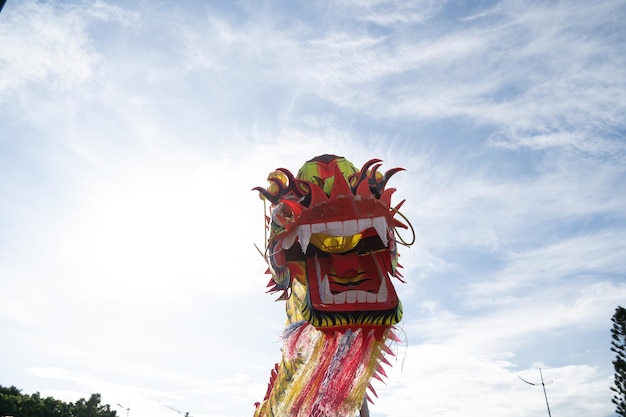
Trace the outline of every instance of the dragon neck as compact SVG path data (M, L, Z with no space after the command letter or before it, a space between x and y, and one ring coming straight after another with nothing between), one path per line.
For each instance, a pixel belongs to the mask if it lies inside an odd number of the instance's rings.
M337 330L331 333L320 331L305 322L290 324L285 331L281 362L275 367L264 401L256 407L255 417L341 417L357 415L366 397L368 387L375 394L370 384L373 377L380 378L384 373L380 362L386 362L383 355L390 350L385 344L392 329L388 328L383 331L365 328Z

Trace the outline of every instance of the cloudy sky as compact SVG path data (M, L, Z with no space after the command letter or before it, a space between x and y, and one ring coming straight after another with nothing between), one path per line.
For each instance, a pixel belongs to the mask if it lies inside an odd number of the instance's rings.
M626 13L623 0L579 1L348 0L334 1L7 1L0 20L0 384L72 401L97 392L124 417L174 417L177 409L197 417L251 417L255 402L263 398L271 367L279 360L283 306L266 293L265 264L253 245L263 246L263 203L250 188L266 184L266 175L279 166L295 171L308 159L326 152L344 156L359 167L372 157L384 160L383 168L404 167L390 182L417 234L416 244L400 253L407 283L397 285L406 312L387 384L374 384L379 397L370 409L372 417L433 416L538 416L547 414L542 388L520 381L540 382L541 367L553 416L612 417L610 319L617 305L626 305Z

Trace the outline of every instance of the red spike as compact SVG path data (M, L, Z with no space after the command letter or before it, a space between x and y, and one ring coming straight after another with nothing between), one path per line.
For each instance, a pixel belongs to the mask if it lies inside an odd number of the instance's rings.
M363 180L358 184L355 195L358 195L367 198L371 197L373 195L369 186L369 184L367 180Z
M368 394L366 394L366 398L367 400L370 404L374 404L374 401L370 398Z
M391 200L393 193L397 190L394 188L390 188L382 191L379 199L386 207L390 207L391 205Z
M401 339L399 339L399 338L394 332L390 330L387 335L388 338L399 343L401 343Z
M371 391L376 398L378 398L378 396L375 390L371 384L369 384L367 388Z
M381 356L380 361L385 364L389 366L391 366L391 363L383 356Z
M407 283L407 281L403 279L403 278L402 274L401 274L396 271L395 275L393 276L401 282L405 284Z
M271 274L270 268L268 267L265 272L265 274Z
M404 229L408 229L408 226L403 223L395 218L392 218L390 222L390 227L394 228L398 227Z
M391 348L385 344L383 344L382 347L382 349L384 352L393 356L395 356L395 354Z
M284 301L289 299L289 296L287 290L283 290L283 292L280 297L275 300L276 301Z
M406 201L406 199L404 199L398 203L394 208L394 211L399 211L399 210Z
M336 198L339 196L352 196L352 192L349 185L339 167L336 164L335 169L333 185L331 193L331 198Z
M387 378L387 375L382 365L379 365L379 366L376 371L379 374Z
M316 185L318 184L309 183L310 186L311 200L309 207L312 207L320 203L328 200L328 197L320 186Z

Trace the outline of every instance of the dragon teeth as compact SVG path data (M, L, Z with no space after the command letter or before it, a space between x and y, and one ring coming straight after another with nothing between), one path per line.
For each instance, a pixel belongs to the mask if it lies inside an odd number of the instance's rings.
M372 219L370 218L365 218L363 219L358 219L357 222L358 226L358 230L362 231L367 229L371 227L373 227Z
M364 231L369 228L374 227L382 242L386 245L388 244L388 237L387 232L388 226L386 218L382 216L381 217L356 219L323 223L305 224L298 227L296 232L292 232L284 238L282 245L284 249L288 249L294 244L296 234L303 252L306 253L312 234L321 233L326 233L332 236L351 236Z
M370 292L359 290L351 290L338 293L333 295L330 289L330 285L328 275L321 276L321 268L318 257L316 255L314 259L316 270L316 276L319 290L319 294L322 304L333 304L337 305L346 303L353 304L357 302L362 304L365 303L373 304L386 302L388 297L388 291L385 277L377 263L377 267L381 283L377 293Z
M386 246L388 244L387 231L387 222L385 218L383 217L377 217L372 220L373 221L373 225L382 241Z
M336 222L332 222L326 223L327 228L326 231L329 235L336 236L342 236L343 234L343 222L338 221Z
M386 285L386 280L382 278L382 282L377 294L376 299L376 301L382 303L382 302L386 302L388 295L388 291Z
M333 296L330 290L329 280L327 275L325 275L324 278L321 283L320 292L321 298L323 303L328 304L332 304L333 302Z
M308 247L310 240L311 234L312 234L311 230L311 226L310 224L306 224L298 227L297 231L298 239L302 249L304 253Z
M298 238L298 233L295 231L293 231L287 235L282 241L282 248L285 249L289 249L295 242L297 236Z
M344 304L346 301L346 292L342 292L333 296L333 304Z
M349 221L344 221L342 225L343 231L343 235L346 236L350 236L359 233L357 220L347 220Z
M382 270L374 255L374 260L381 283L377 293L370 292L359 290L351 290L338 293L333 295L330 289L330 285L328 275L321 276L321 267L318 256L316 254L313 260L315 267L320 299L323 304L341 304L368 303L373 304L386 302L389 294L386 282L386 275ZM312 233L326 233L341 237L341 234L333 234L331 231L336 233L340 228L343 234L347 229L347 236L352 235L371 227L375 227L377 232L385 244L387 243L386 235L387 227L386 219L383 216L371 219L352 220L344 222L334 222L313 224L300 226L297 231L297 235L303 250L306 251ZM290 233L285 239L293 239ZM352 233L353 230L358 232Z

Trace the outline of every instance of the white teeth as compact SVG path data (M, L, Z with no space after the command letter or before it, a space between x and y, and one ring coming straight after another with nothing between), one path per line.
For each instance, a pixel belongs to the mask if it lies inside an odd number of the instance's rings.
M306 250L309 244L311 235L311 225L309 224L304 224L306 225L299 226L298 229L298 238L303 252L306 252Z
M332 304L344 304L346 301L346 292L342 292L333 296L333 300L335 302Z
M388 291L386 285L386 280L382 278L382 282L377 295L376 297L376 301L380 303L385 302L387 301L388 293Z
M283 239L282 244L282 248L284 249L288 249L294 244L295 240L298 235L296 231L293 231L290 233Z
M388 244L387 233L387 223L385 218L383 217L377 217L373 219L373 225L382 241L386 246Z
M373 227L372 220L371 218L366 218L362 219L358 219L358 227L359 231L362 231L367 229L371 227Z
M316 254L314 258L314 263L316 270L316 275L318 283L318 285L321 289L321 268L319 260L317 254Z
M328 275L321 276L321 266L317 254L313 259L315 267L320 299L323 304L342 304L346 303L350 304L359 303L383 303L387 301L388 295L388 291L386 283L386 274L384 274L375 256L372 254L381 283L377 293L355 290L346 291L333 295L330 289L330 284ZM358 225L358 230L362 231L368 228L373 224L380 236L380 226L384 224L386 232L386 220L382 217L371 219L363 219L358 221L323 223L298 227L297 235L300 241L304 251L308 245L312 232L315 233L325 232L331 234L330 229L335 230L339 227L344 230L348 229L352 235L351 229ZM291 241L292 245L295 238L295 233L292 233L285 237L285 241ZM366 225L365 229L360 228ZM285 247L284 241L282 246Z
M360 290L350 290L333 295L330 290L330 286L328 277L326 274L322 280L318 273L318 283L320 299L323 304L335 304L335 305L347 303L352 304L357 302L362 304L367 303L373 304L387 302L388 292L385 279L382 279L381 285L377 293L368 292Z
M343 235L345 236L349 236L357 234L359 232L358 227L357 220L349 220L343 222Z
M364 231L369 228L374 227L382 242L386 245L388 244L387 230L388 226L385 217L381 217L357 219L324 223L307 224L297 227L297 236L303 252L307 250L310 240L312 234L321 233L326 233L332 236L351 236ZM285 250L291 247L295 241L295 231L284 238L282 246Z
M330 290L329 280L327 275L325 275L323 281L322 279L322 284L320 287L320 295L323 303L328 304L332 304L333 302L333 296Z
M327 228L326 233L327 233L332 236L342 236L343 234L343 229L342 222L338 221L336 222L331 222L327 223Z
M379 288L377 296L377 302L386 302L388 295L388 291L386 285L386 280L384 276L381 268L376 257L372 253L373 260L375 265L377 269L377 271L381 279L381 285Z

